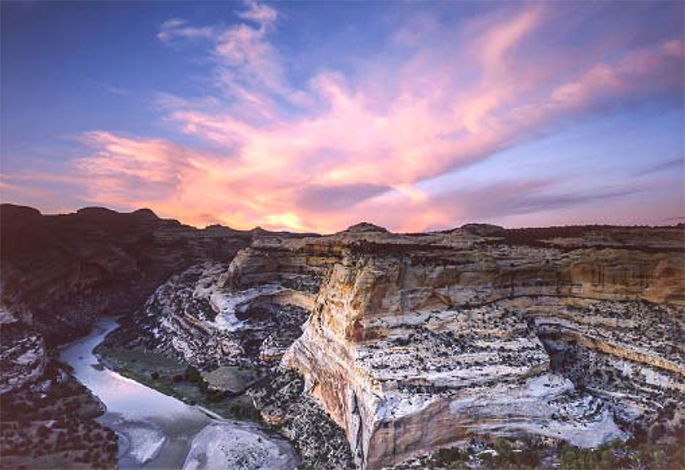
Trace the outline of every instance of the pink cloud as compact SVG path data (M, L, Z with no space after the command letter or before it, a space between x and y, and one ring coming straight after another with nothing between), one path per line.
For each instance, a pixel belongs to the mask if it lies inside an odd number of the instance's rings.
M178 38L185 39L205 39L213 37L215 33L214 29L210 27L195 27L189 26L185 20L177 19L173 19L164 22L161 26L157 38L163 42L168 42Z
M249 0L247 3L247 9L239 14L241 18L253 21L260 25L261 28L266 28L271 26L276 21L278 14L276 10L266 5L259 4L254 0Z
M74 162L92 201L133 208L147 205L169 216L200 224L208 212L224 223L241 228L262 224L270 228L332 231L367 217L396 229L415 230L450 224L457 219L474 216L473 207L492 212L482 201L528 200L515 208L533 212L568 202L582 203L582 197L534 199L533 195L550 191L546 183L497 185L476 194L463 190L444 195L427 194L415 184L478 162L550 126L558 126L572 116L682 86L683 41L677 40L627 52L611 61L597 61L578 67L549 68L560 58L541 59L538 66L526 59L525 44L549 18L549 10L535 4L470 22L457 34L445 32L445 38L458 38L462 43L419 47L398 64L370 71L353 80L335 71L320 71L299 89L287 81L286 61L269 39L277 27L278 13L272 8L250 1L240 16L245 22L226 28L193 26L177 19L164 23L158 37L163 41L201 38L209 41L208 54L215 62L216 83L225 95L198 101L164 95L164 118L184 132L219 150L211 153L165 140L121 136L105 131L90 132L82 138L92 152ZM418 44L425 27L395 36L395 44ZM294 115L277 104L281 99L303 111ZM386 81L389 86L363 86ZM311 197L321 198L314 203L302 202ZM558 55L564 51L550 50L547 54Z
M614 64L598 64L586 71L573 81L565 84L554 90L551 96L552 101L563 107L578 107L591 106L600 100L605 101L612 98L638 96L656 90L668 88L682 88L682 82L683 62L685 58L685 41L675 40L653 46L636 51Z

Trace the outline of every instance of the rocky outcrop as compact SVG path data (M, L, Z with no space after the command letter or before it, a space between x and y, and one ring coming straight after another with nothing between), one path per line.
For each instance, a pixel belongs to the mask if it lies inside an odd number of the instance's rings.
M3 346L0 352L0 394L11 392L20 389L27 384L35 381L43 375L48 359L44 341L41 335L36 332L25 331L18 323L0 324L0 330L3 340Z
M301 305L311 308L314 299L305 293L275 284L256 285L244 291L233 291L225 285L227 281L228 265L210 262L196 265L172 277L155 291L139 314L128 320L121 329L108 336L105 343L111 347L141 348L174 357L202 369L211 369L218 366L243 364L251 366L277 363L285 351L302 333L301 327L310 312Z
M345 232L350 233L375 233L373 232L382 233L388 233L388 230L383 227L378 226L367 222L361 222L351 226L346 229Z
M304 374L307 388L345 430L359 466L372 469L391 465L419 453L458 442L470 433L507 436L535 434L591 447L615 438L626 438L628 429L616 421L649 417L648 409L683 386L683 275L682 229L663 229L650 245L649 229L619 229L591 237L591 247L570 239L568 231L543 231L542 236L519 231L503 237L483 237L470 230L415 236L376 235L373 240L338 237L344 256L330 268L302 337L290 349L282 362ZM627 372L636 370L645 386L637 385L633 399L589 392L565 368L552 364L550 351L563 349L568 342L600 356ZM637 398L644 407L632 404Z
M276 370L271 379L254 388L249 392L266 423L279 429L282 434L296 444L300 452L304 469L330 469L343 470L355 468L354 460L350 452L344 431L331 420L324 409L308 394L303 389L304 384L302 378L292 371Z
M66 368L50 358L40 334L34 331L24 331L17 323L1 324L2 350L0 358L0 411L0 456L3 468L54 468L87 469L92 468L117 469L117 453L118 447L116 434L93 419L105 412L103 404L72 376Z

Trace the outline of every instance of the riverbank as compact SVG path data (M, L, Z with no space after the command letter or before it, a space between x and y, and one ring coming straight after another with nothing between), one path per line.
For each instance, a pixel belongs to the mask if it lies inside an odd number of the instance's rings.
M104 414L106 409L102 402L70 374L70 368L51 357L44 373L39 380L11 393L1 395L2 420L0 424L0 454L2 458L1 468L22 469L90 469L113 470L117 468L118 438L115 432L95 420Z
M255 408L251 398L243 393L233 393L227 390L212 388L212 383L206 380L198 370L181 362L154 352L113 348L101 344L93 351L104 366L128 378L136 381L167 395L174 397L191 406L198 405L224 418L259 422L259 413ZM233 383L233 390L243 391L245 383Z
M91 334L65 347L61 352L61 358L73 368L73 375L99 398L108 409L98 422L114 430L119 437L118 468L123 469L131 468L186 469L199 470L213 468L213 464L238 470L293 470L299 461L293 448L283 439L277 439L265 434L254 422L242 422L211 418L208 414L195 407L145 385L134 379L125 377L110 369L97 358L94 351L108 333L117 328L119 324L110 319L99 321ZM158 368L163 367L168 371L177 370L178 366L167 362L159 357L147 357L145 361L138 363L139 356L128 355L130 362L138 365L135 369L140 375L149 362L154 362Z

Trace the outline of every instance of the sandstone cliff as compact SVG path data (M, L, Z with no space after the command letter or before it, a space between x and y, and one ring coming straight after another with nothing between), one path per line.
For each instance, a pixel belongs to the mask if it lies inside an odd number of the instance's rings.
M501 231L469 227L444 234L392 235L380 230L353 230L315 240L299 240L289 247L293 261L300 257L304 246L337 254L337 260L331 260L303 335L288 351L282 363L302 373L308 390L344 429L360 467L374 469L394 464L416 454L457 442L470 434L515 436L537 434L583 446L594 446L615 438L624 438L638 417L646 424L658 414L659 402L671 397L681 402L685 359L683 348L683 232L679 229L627 229L585 228L583 233L557 232ZM593 361L614 376L609 380L597 373L591 391L564 360L563 350ZM257 264L266 254L253 246L238 263ZM620 382L633 382L628 393L619 394Z

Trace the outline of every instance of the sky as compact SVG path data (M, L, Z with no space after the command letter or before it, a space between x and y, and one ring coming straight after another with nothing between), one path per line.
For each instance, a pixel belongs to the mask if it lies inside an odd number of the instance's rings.
M476 2L454 1L258 2L0 1L0 201L38 207L43 213L64 213L86 206L104 206L125 212L144 207L199 227L217 223L242 229L255 227L331 233L363 220L402 232L446 229L471 222L495 223L509 227L579 224L669 224L682 221L685 214L685 2Z

